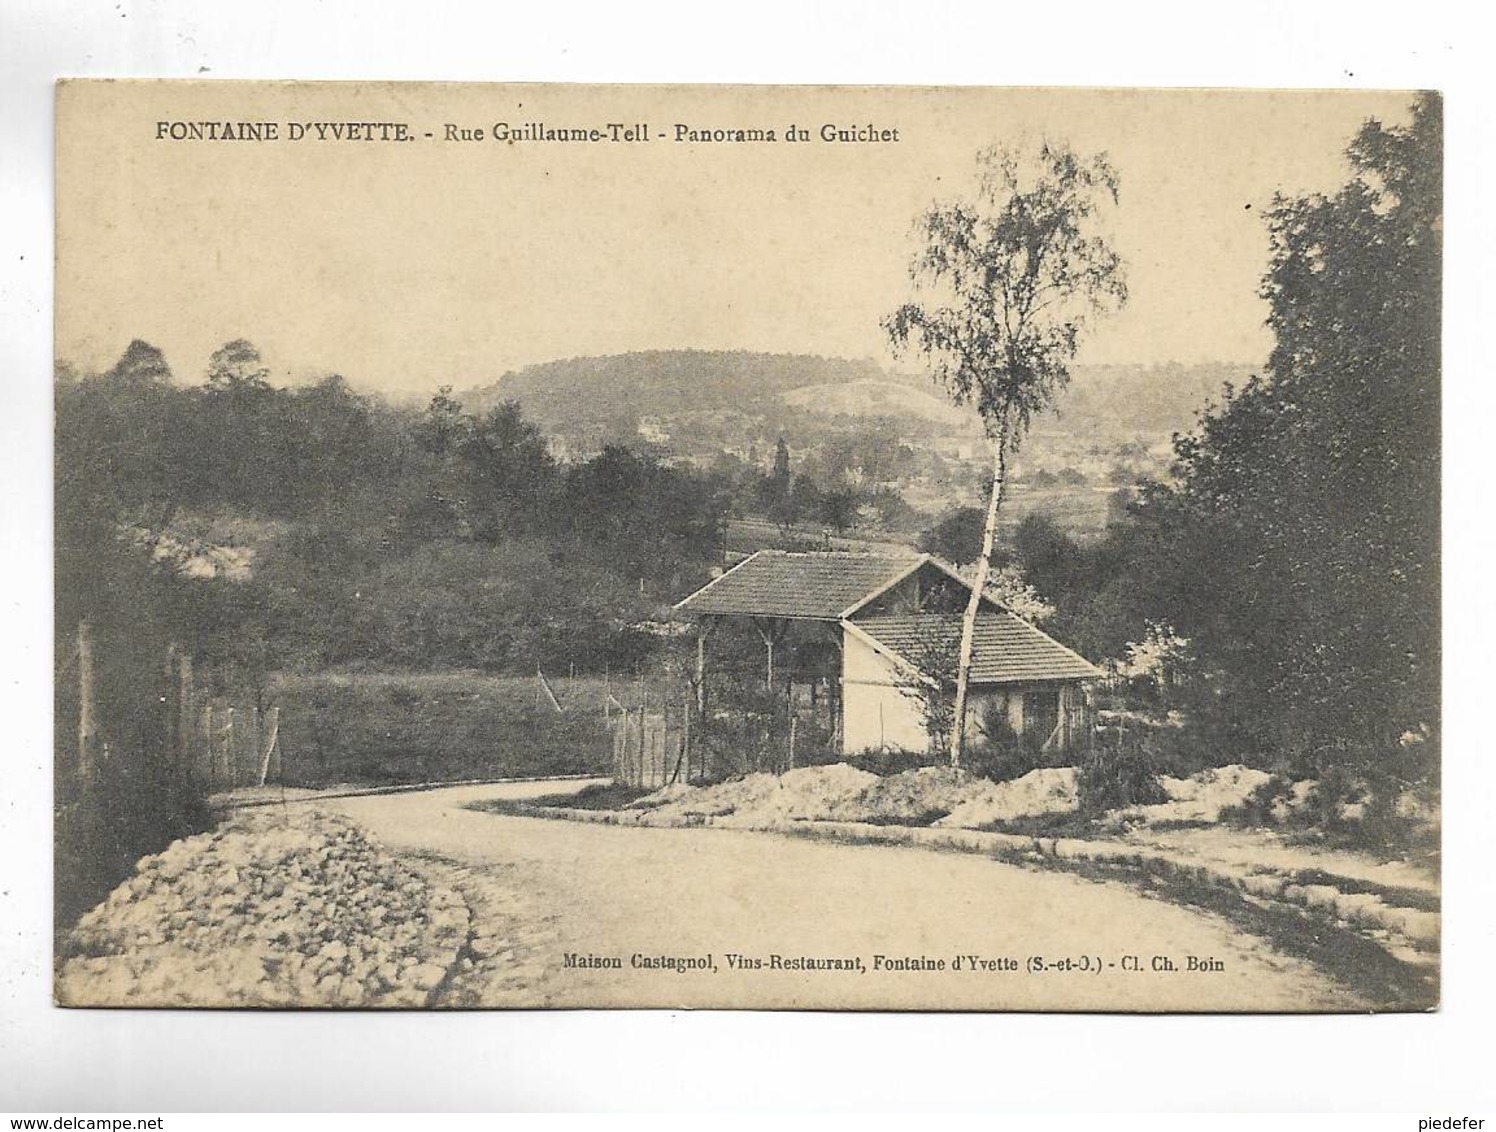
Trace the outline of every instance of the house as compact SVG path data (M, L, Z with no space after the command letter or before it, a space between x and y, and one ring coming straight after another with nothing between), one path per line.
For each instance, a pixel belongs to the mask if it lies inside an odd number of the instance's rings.
M916 685L931 669L934 654L953 656L971 587L951 566L932 556L760 550L679 603L675 609L698 625L697 684L704 712L711 637L722 625L752 625L763 644L765 685L797 704L796 684L809 687L809 703L816 708L818 687L827 690L820 702L831 718L838 754L893 748L924 750L931 742ZM990 598L984 598L976 624L968 708L968 737L1005 722L1012 732L1052 755L1068 753L1088 732L1084 684L1103 675L1095 666ZM787 658L819 657L809 665L787 663Z

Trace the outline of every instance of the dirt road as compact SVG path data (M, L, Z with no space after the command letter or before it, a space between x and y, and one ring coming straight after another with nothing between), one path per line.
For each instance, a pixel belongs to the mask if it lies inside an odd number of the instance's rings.
M502 815L466 808L485 799L533 796L581 786L573 783L474 786L323 801L359 822L392 849L444 858L480 895L475 911L511 921L503 929L508 990L483 1000L503 1005L993 1009L1234 1010L1349 1010L1365 1005L1306 963L1274 954L1263 942L1235 931L1222 920L1146 897L1123 885L1016 867L969 855L880 846L837 845L744 831L621 827Z

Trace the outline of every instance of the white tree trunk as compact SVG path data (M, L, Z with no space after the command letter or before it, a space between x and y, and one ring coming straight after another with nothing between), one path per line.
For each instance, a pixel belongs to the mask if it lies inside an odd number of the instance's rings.
M950 743L950 765L955 768L961 767L965 742L968 689L973 654L975 625L989 574L998 516L1005 488L1007 436L1001 435L994 442L995 448L993 474L980 554L978 558L970 596L963 618L959 650L957 676Z

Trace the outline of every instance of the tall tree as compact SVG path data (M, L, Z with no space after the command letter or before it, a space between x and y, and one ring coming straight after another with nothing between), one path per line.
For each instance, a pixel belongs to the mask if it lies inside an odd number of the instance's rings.
M1035 414L1047 408L1069 379L1068 366L1091 319L1123 305L1127 293L1121 261L1099 228L1098 213L1104 202L1118 203L1118 177L1104 154L1083 157L1063 143L1045 143L1032 155L997 146L979 154L976 198L932 205L916 222L922 245L910 268L911 281L925 300L904 304L883 322L895 351L913 351L927 358L935 378L959 405L975 406L993 448L993 468L975 581L962 626L949 752L952 766L960 766L966 731L966 704L976 617L989 571L997 522L1006 484L1007 459L1018 447Z
M268 381L269 369L264 364L259 350L247 339L235 339L223 345L211 355L206 376L209 390L227 393L239 398L249 398L268 392L271 388Z
M171 383L172 375L169 365L160 349L140 339L134 339L129 344L125 352L106 375L110 382L147 385Z
M1276 341L1265 372L1206 414L1197 433L1177 442L1177 490L1151 493L1144 515L1167 530L1179 550L1172 564L1195 580L1168 618L1194 643L1202 663L1224 676L1222 700L1258 753L1329 765L1395 762L1401 734L1420 734L1438 722L1440 312L1442 118L1436 96L1417 101L1407 127L1366 122L1347 150L1354 176L1334 195L1279 199L1268 216L1273 254L1263 288Z

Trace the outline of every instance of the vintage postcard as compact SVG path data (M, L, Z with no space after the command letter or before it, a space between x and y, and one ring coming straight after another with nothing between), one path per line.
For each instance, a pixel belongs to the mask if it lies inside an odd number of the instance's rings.
M1434 92L616 86L70 81L57 87L56 460L56 1001L63 1006L345 1008L679 1007L842 1010L1358 1012L1436 1008L1440 973L1440 369L1442 102Z

